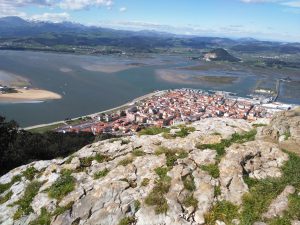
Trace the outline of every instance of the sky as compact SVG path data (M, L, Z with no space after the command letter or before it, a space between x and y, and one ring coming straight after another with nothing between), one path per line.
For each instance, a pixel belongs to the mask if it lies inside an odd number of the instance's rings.
M263 40L273 40L293 42L300 42L300 0L0 0L0 17L11 16L19 16L25 19L56 22L69 21L83 24L130 30L154 30L179 34L205 36L212 36L236 38L252 37Z

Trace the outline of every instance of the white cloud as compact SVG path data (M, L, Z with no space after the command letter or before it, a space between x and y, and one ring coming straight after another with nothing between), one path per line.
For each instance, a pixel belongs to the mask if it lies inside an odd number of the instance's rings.
M296 7L296 8L300 7L300 1L290 1L288 2L284 2L281 4L287 6L292 7Z
M62 22L70 19L70 15L68 13L64 12L62 13L46 13L30 16L29 20L30 19L40 21L51 21L56 23L58 22Z
M127 11L127 8L126 7L122 7L118 10L121 12L123 12Z
M87 9L91 7L98 7L105 6L110 7L113 3L113 1L111 0L63 0L57 4L60 8L70 10L76 10Z
M281 5L290 7L299 8L300 6L300 1L298 0L291 1L285 0L240 0L241 2L248 3L274 3L281 4Z

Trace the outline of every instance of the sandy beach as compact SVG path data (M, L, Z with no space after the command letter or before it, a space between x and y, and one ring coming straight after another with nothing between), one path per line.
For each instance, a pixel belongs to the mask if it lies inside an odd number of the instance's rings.
M63 97L62 96L56 93L49 91L38 89L31 89L27 90L23 89L15 89L19 92L17 93L12 93L0 94L0 102L6 102L25 101L32 101L51 100L60 99Z

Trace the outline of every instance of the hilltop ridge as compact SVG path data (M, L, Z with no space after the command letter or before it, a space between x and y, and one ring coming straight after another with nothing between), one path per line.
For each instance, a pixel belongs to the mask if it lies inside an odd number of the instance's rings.
M299 140L294 129L299 122L298 110L278 114L270 121L265 119L251 123L244 120L224 118L208 118L193 123L169 128L149 128L134 136L118 138L97 142L84 147L69 157L45 161L38 161L16 168L0 178L0 224L7 224L122 224L220 224L291 224L296 225L300 223L300 156L283 150L278 142L269 137L273 136L267 130L275 127L276 121L288 117L295 119L285 119L287 126L291 127L287 140Z

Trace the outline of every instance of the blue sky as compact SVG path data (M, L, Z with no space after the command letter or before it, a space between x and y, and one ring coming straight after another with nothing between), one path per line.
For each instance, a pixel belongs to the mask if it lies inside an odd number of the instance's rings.
M120 29L141 30L147 29L170 32L180 34L208 36L220 36L237 38L242 37L252 37L267 40L300 41L300 0L13 0L0 0L0 16L20 16L27 19L38 20L47 20L55 22L66 21L76 22L88 25L93 25Z

